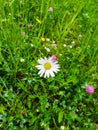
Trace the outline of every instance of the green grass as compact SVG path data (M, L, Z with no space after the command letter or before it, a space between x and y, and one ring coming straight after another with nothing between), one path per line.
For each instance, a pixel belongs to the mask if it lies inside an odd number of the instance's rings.
M98 0L90 0L86 2L85 0L66 0L68 1L60 0L39 0L35 1L23 0L0 0L0 67L0 129L3 130L62 130L61 126L65 126L65 130L98 130L98 35ZM60 65L60 72L57 73L54 78L50 77L46 79L38 75L38 70L34 67L38 64L37 60L42 57L42 58L51 56L53 54L57 55L58 61ZM85 87L88 83L95 87L95 91L91 96L85 92ZM58 48L55 49L51 46L54 40ZM49 7L53 7L53 12L48 11ZM28 29L29 24L33 25L33 29ZM50 52L46 51L45 47L49 48ZM20 34L25 31L25 36ZM45 41L42 41L41 38L45 38ZM25 60L21 63L21 58ZM51 39L47 42L46 38ZM66 44L66 47L63 45Z

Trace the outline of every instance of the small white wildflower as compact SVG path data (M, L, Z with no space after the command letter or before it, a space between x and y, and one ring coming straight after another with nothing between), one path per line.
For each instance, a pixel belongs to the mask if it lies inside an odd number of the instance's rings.
M51 42L54 44L55 44L55 41Z
M61 56L62 56L62 54L58 54Z
M50 52L50 49L46 47L45 46L45 50L48 52Z
M72 48L71 44L69 47Z
M59 127L62 129L60 130L64 130L65 127L63 126Z
M33 43L32 45L31 43L31 47L34 47Z
M72 41L71 44L75 44L75 41Z
M39 112L39 109L36 109L36 112Z
M25 60L26 59L20 58L20 62L24 62Z
M82 34L79 34L79 38L82 38Z
M68 45L64 44L62 45L65 47Z
M51 40L48 38L46 38L46 41L49 42Z

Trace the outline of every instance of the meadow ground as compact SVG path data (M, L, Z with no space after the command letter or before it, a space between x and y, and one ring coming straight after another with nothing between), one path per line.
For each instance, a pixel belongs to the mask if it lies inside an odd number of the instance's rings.
M98 0L87 0L89 1L81 0L29 0L0 0L0 129L3 130L98 130ZM38 59L48 57L49 58L45 64L42 63L46 60L39 60L42 64L39 73L39 66L35 66L39 64ZM51 57L51 61L50 59L51 54L55 57L55 62ZM47 70L44 73L42 67ZM50 60L51 64L47 63ZM56 73L53 73L53 69ZM42 73L42 77L40 76Z

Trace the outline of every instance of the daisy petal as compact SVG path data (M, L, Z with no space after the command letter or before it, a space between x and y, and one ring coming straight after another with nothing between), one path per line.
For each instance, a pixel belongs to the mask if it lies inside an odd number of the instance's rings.
M53 78L55 76L52 70L51 69L50 74Z

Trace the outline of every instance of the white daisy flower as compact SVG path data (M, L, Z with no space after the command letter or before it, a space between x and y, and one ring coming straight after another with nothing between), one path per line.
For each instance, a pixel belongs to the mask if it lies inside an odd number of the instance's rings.
M57 73L58 72L60 67L58 63L57 65L57 61L55 62L53 61L51 57L47 59L46 57L44 58L40 58L38 61L39 64L41 64L36 66L36 67L39 71L38 74L42 77L44 74L44 78L51 76L54 77L55 76L54 72Z

